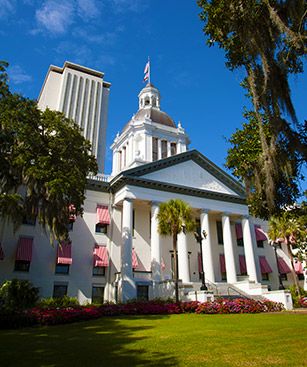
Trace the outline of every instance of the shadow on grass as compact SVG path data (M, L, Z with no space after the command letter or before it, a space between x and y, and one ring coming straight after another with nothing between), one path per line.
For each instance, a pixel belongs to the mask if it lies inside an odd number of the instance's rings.
M6 367L13 366L34 366L55 367L74 366L113 367L152 366L166 367L179 366L175 355L167 355L157 351L152 355L147 354L146 347L151 341L147 334L153 326L146 326L146 317L107 317L91 321L50 327L29 328L20 330L0 331L0 345L1 365ZM150 320L167 318L168 316L150 316ZM137 325L142 318L142 325ZM139 344L144 345L142 349Z

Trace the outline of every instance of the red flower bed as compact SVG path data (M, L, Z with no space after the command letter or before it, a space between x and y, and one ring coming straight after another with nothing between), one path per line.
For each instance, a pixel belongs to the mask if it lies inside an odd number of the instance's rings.
M299 306L303 308L307 308L307 297L301 297L298 301Z
M191 302L167 303L159 301L141 302L133 302L125 304L107 304L100 306L80 306L61 308L48 308L36 307L22 313L21 321L15 320L13 324L8 323L11 318L6 317L2 319L0 314L0 325L6 328L11 327L20 327L38 324L43 325L53 325L69 323L99 318L104 316L135 315L178 314L183 313L210 314L256 313L263 312L276 312L284 310L282 303L275 303L267 300L263 301L258 301L247 299L237 299L233 300L223 299L218 299L212 302L206 302L202 303L195 301Z

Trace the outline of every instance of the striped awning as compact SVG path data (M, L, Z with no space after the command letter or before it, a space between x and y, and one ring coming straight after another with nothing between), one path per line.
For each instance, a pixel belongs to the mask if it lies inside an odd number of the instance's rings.
M247 273L247 269L245 255L239 255L239 259L240 271L241 274L245 274Z
M262 230L260 225L255 225L255 229L256 239L258 241L266 241L268 239L267 236L263 230Z
M71 222L75 222L76 218L76 209L74 205L72 204L70 204L69 207L69 221Z
M135 249L132 249L132 268L135 269L139 266L137 255Z
M108 209L108 206L104 205L102 205L98 204L97 207L96 211L97 215L97 223L104 224L110 224L110 217Z
M283 258L279 257L278 258L278 269L280 274L286 274L291 273L291 270Z
M224 254L220 254L219 257L220 265L220 269L222 273L226 273L225 257L225 255Z
M198 256L198 272L201 273L202 273L203 269L202 264L201 254L199 251Z
M302 262L301 262L297 260L295 260L294 263L294 268L296 273L299 274L303 274L303 266Z
M259 256L259 262L262 275L263 274L268 273L272 273L272 270L270 266L265 257L266 256Z
M4 256L5 258L4 253L1 243L0 244L0 260L4 260Z
M33 238L31 237L20 237L18 243L17 251L16 256L16 260L19 261L26 261L31 262L32 258L32 254Z
M241 223L236 223L235 225L236 237L237 239L241 239L243 238L243 234L242 227Z
M72 263L71 247L72 247L70 242L63 242L60 244L58 244L57 253L57 264L60 264L71 265Z
M165 262L163 257L161 257L161 270L164 271L166 267Z
M94 250L93 253L94 263L94 267L107 267L109 264L108 251L105 245L103 245L95 244Z

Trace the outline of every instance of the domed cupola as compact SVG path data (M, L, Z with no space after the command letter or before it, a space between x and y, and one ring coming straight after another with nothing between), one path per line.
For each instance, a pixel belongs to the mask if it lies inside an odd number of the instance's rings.
M152 107L156 108L160 110L160 94L157 88L156 88L152 85L154 84L148 83L141 91L138 96L139 98L139 109L148 108L152 108Z
M138 96L139 100L139 109L124 127L121 133L118 133L111 147L113 151L113 163L112 176L117 175L120 171L140 165L161 159L180 153L185 152L190 141L180 122L176 125L173 119L166 113L160 110L160 92L153 84L149 83L140 91Z

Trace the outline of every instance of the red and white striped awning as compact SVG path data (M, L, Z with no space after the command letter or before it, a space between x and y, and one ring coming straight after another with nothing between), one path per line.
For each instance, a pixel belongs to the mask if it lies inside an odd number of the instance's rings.
M71 247L72 247L70 242L63 242L60 244L58 244L57 253L57 264L60 264L71 265L72 263Z
M302 262L301 262L297 260L295 260L294 263L294 268L296 273L299 274L303 274L303 266Z
M220 265L220 269L222 273L226 273L225 257L225 255L224 254L220 254L219 257Z
M97 207L96 211L97 217L97 223L104 224L110 224L110 217L108 209L108 206L104 205L102 205L98 204Z
M247 273L247 269L245 255L239 255L239 259L240 271L241 274L245 274Z
M278 258L278 269L281 275L282 274L286 274L291 273L291 270L283 258L279 257Z
M135 269L139 266L137 255L135 249L132 249L132 268Z
M17 251L16 256L16 260L19 261L26 261L31 262L32 258L32 254L33 238L31 237L20 237L18 243Z
M255 229L256 239L258 241L266 241L268 240L267 236L263 230L262 230L260 225L255 225Z
M265 257L266 256L259 256L259 262L262 275L263 274L268 273L272 273L272 270L270 266Z
M0 260L4 260L4 256L5 258L4 253L1 243L0 244Z
M95 244L93 255L94 261L94 267L107 267L109 264L108 251L105 245L103 245Z

